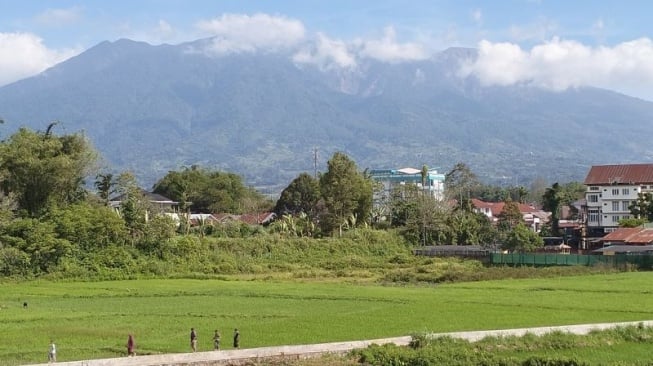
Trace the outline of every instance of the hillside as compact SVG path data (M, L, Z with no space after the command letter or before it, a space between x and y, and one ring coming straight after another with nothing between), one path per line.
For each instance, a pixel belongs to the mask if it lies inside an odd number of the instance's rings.
M528 185L536 176L552 181L582 180L591 164L650 161L653 155L648 133L653 125L653 103L604 90L585 88L556 93L524 86L510 87L482 87L474 78L461 79L456 75L460 62L476 56L473 49L448 49L425 61L395 64L369 62L353 70L321 70L313 66L294 64L288 54L237 54L219 57L202 52L205 40L177 45L154 45L126 40L100 44L36 76L0 88L0 116L6 121L1 130L4 137L23 125L42 131L52 119L61 121L61 132L85 131L107 162L103 164L111 170L133 170L146 188L170 170L195 164L243 174L247 184L276 193L300 172L313 170L313 149L319 148L319 170L323 170L327 159L336 151L345 151L362 169L428 165L446 171L459 161L465 162L486 182Z

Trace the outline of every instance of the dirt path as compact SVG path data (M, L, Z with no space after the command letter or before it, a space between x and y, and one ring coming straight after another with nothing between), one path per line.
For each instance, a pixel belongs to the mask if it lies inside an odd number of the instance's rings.
M408 345L411 339L410 335L405 337L388 338L372 340L285 346L266 347L234 350L214 351L191 353L166 354L116 358L63 362L57 362L56 365L67 366L180 366L202 366L232 364L253 359L270 358L289 358L296 359L317 356L327 353L344 353L354 349L364 348L372 344L382 344L393 343L399 345ZM567 332L577 334L586 334L593 330L599 330L623 326L638 325L653 326L653 320L646 321L588 324L547 327L481 331L441 333L434 334L434 336L447 336L466 339L470 341L476 341L488 336L512 335L521 336L528 333L540 335L556 331ZM44 366L49 364L37 364Z

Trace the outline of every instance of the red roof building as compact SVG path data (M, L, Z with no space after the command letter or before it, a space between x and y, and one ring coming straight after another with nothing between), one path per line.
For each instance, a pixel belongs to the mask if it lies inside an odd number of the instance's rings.
M640 193L653 192L653 164L623 164L619 165L610 165L592 166L585 179L584 184L588 187L585 196L586 204L583 208L589 237L599 237L606 234L618 229L620 220L631 218L630 206L636 201Z

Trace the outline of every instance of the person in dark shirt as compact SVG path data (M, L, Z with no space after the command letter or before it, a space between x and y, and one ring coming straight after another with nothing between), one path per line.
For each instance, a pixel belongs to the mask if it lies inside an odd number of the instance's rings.
M196 352L197 350L197 335L194 329L195 328L191 328L190 337L190 344L193 352Z
M234 329L233 343L233 347L236 349L240 348L239 347L240 335L238 329L236 329L238 328Z
M220 344L220 334L218 330L215 330L214 337L213 336L214 346L214 350L219 350Z

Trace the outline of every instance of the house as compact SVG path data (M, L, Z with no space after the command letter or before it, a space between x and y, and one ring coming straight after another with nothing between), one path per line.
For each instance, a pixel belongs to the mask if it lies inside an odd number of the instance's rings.
M524 220L525 224L535 232L539 232L543 224L549 221L550 213L546 212L531 205L519 203L518 208ZM497 222L505 206L505 202L486 202L475 198L471 200L475 212L481 213L488 217L493 223Z
M624 164L620 165L612 165L592 166L584 181L587 188L585 195L584 218L588 237L599 237L616 230L619 226L619 220L632 218L629 207L637 200L638 194L653 192L653 164Z
M179 203L161 195L140 189L140 192L144 199L148 201L154 212L163 213L175 216L179 211ZM123 194L110 199L108 203L116 212L120 212L121 204L127 199L127 194Z
M427 174L422 178L422 169L408 168L402 168L400 169L375 169L370 171L370 177L375 181L380 183L383 188L381 192L375 193L374 202L378 202L382 196L389 197L392 191L396 186L405 185L413 185L417 187L421 190L427 192L438 200L444 200L445 179L445 175L437 172L437 169L428 169Z

